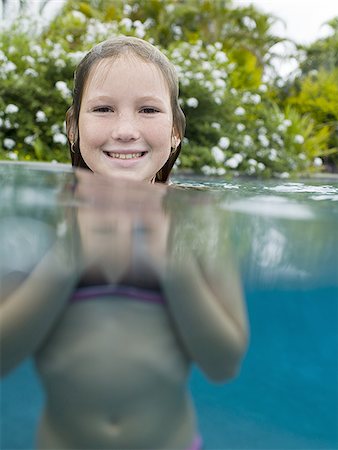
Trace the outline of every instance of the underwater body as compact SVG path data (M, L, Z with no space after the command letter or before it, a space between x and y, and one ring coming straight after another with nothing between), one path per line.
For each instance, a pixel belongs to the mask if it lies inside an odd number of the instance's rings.
M228 181L176 179L179 189L171 188L166 206L173 217L177 259L186 247L206 245L211 254L230 242L233 256L238 264L243 282L250 326L250 345L238 378L223 386L213 385L194 367L190 380L190 386L197 410L200 429L207 449L330 449L338 447L338 326L338 182L309 180L305 182L255 181ZM74 175L71 169L42 165L2 163L0 167L0 276L11 270L27 270L39 260L58 234L63 234L63 220L69 209L76 208L73 196ZM27 360L1 381L1 420L0 447L4 449L33 449L36 427L43 402L43 392L31 361ZM26 245L18 249L15 242L24 229Z

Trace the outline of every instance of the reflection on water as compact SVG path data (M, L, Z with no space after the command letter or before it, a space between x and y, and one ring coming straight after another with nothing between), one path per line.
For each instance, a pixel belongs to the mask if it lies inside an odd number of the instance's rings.
M199 190L206 189L213 192L216 204L222 211L221 215L224 233L229 233L247 283L258 288L290 288L307 289L318 286L338 286L338 181L322 184L314 179L307 182L245 181L237 181L231 182L210 181L203 183L197 180L196 184ZM189 190L194 189L195 182L179 179L179 185Z
M79 257L76 241L70 239L69 221L75 209L81 208L85 217L93 208L103 216L112 205L122 218L126 210L133 210L133 263L147 265L147 251L157 257L165 250L152 245L155 230L167 227L165 217L171 216L168 241L172 258L179 263L188 251L207 254L211 268L231 248L232 259L238 263L244 283L251 327L251 345L238 380L223 388L205 387L206 382L197 372L193 373L191 386L197 404L200 424L207 448L270 449L320 449L338 448L336 425L338 420L337 354L338 346L338 182L299 182L295 183L238 181L228 182L177 179L178 189L158 189L150 201L143 192L130 186L128 197L107 190L107 186L99 181L87 191L77 192L77 182L71 169L8 163L0 165L0 274L15 273L13 285L20 283L24 275L35 267L55 241L62 239L69 243L69 249ZM96 224L89 215L84 233L95 233L95 248L88 249L91 254L99 248L104 252L105 239L119 227L125 227L127 222ZM3 396L5 424L18 419L14 413L6 419L11 392L18 391L11 375L4 384L8 389L8 397ZM13 438L4 426L2 448ZM140 227L139 217L151 219ZM158 208L158 200L164 207L164 217ZM28 441L20 443L17 448L24 448ZM156 270L162 269L159 258Z

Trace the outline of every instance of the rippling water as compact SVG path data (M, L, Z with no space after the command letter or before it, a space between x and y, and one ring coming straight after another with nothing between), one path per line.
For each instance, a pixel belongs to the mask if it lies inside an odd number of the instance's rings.
M224 387L210 386L197 371L193 372L191 387L197 406L206 449L279 450L299 449L326 450L338 448L337 422L338 416L338 181L313 179L295 182L275 180L263 181L238 179L231 181L176 177L175 183L180 189L173 189L169 197L168 207L177 226L175 237L183 251L202 242L211 254L227 243L231 244L233 257L238 263L243 279L251 329L251 344L240 375L237 380ZM66 191L66 195L61 195L74 180L71 168L49 165L0 163L0 275L12 269L28 270L41 257L57 234L62 232L63 209L67 207L76 208L71 188ZM1 403L2 423L1 449L26 449L31 447L42 395L33 370L24 365L6 379L3 384ZM26 389L31 393L29 409L25 401ZM18 247L18 239L25 244Z

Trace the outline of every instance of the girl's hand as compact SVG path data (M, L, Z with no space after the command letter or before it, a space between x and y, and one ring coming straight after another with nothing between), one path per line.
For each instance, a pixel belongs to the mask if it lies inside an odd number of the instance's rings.
M145 278L150 273L161 271L165 265L166 255L166 249L169 221L164 212L162 204L167 187L100 177L81 171L77 174L78 183L74 194L78 204L78 220L83 256L83 270L97 270L104 275L108 282L115 283L128 271L138 278Z

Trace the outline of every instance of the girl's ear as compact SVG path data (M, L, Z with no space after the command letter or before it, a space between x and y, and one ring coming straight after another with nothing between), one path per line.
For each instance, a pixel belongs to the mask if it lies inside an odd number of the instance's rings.
M181 141L181 140L178 135L175 131L174 129L173 131L171 141L171 148L176 150L179 145Z
M71 143L74 143L76 139L76 136L74 130L74 114L73 107L70 107L67 112L66 115L66 131L68 139Z

